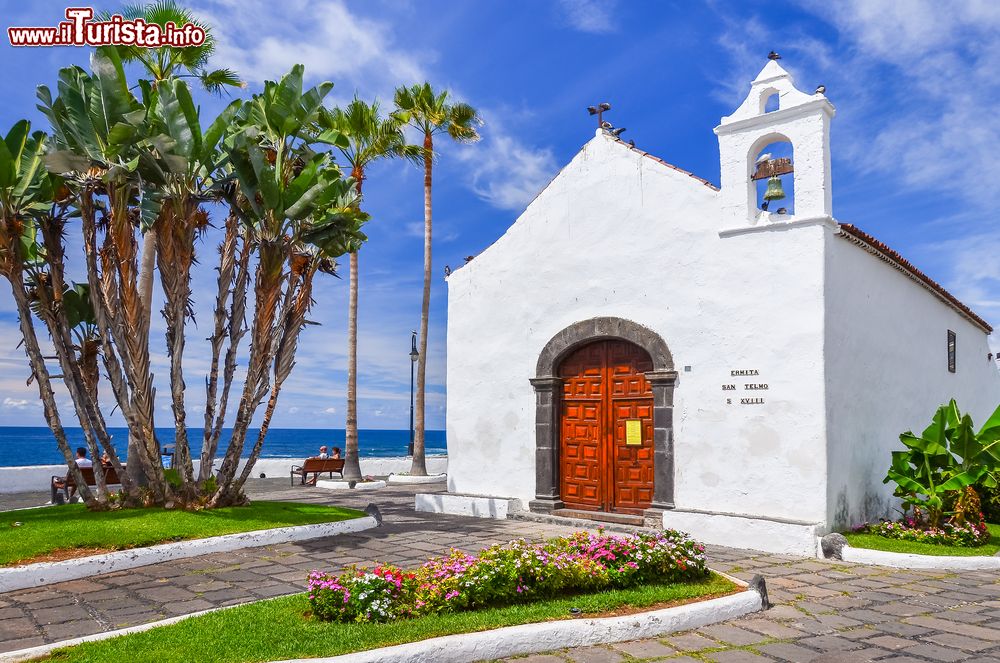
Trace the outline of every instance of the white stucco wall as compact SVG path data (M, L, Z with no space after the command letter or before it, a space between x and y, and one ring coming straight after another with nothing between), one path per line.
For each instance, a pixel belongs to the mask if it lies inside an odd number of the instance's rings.
M897 437L909 428L918 433L928 425L936 408L954 397L963 411L970 413L978 427L1000 402L1000 375L995 362L986 359L990 350L986 333L905 274L841 237L828 237L826 299L826 357L830 523L837 528L885 515L897 504L891 497L893 487L882 483L891 460L890 451L903 448ZM947 329L957 332L957 372L947 371Z
M535 396L530 383L541 348L559 331L576 322L598 316L622 317L652 329L667 342L679 374L674 408L675 501L676 507L732 514L769 516L819 524L826 518L824 386L822 352L824 226L799 227L721 237L720 194L692 177L644 156L604 135L597 135L526 209L502 238L449 278L448 387L449 490L532 500L535 492ZM743 382L768 382L769 391L744 393ZM738 405L740 396L763 396L765 405ZM730 377L730 370L758 369L758 378ZM722 384L738 384L737 392L723 392Z

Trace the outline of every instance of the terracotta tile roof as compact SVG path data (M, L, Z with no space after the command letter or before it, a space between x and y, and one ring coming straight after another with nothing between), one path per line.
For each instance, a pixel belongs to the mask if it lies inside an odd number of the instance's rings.
M671 169L688 176L700 182L715 191L719 191L719 188L709 181L681 168L667 162L626 142L619 138L612 138L618 143L633 151L654 161Z
M853 225L840 223L840 236L848 240L888 263L922 285L950 306L986 332L991 333L993 329L988 323L955 297L939 284L927 276L901 255L884 243Z

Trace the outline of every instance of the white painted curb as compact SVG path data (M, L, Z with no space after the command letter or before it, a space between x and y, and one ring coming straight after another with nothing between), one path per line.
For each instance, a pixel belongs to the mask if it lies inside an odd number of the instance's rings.
M344 480L318 480L315 487L331 490L375 490L385 488L387 483L382 480L363 482L356 482L352 488L349 482Z
M656 637L675 632L688 630L732 619L761 610L763 601L757 591L749 589L737 594L654 611L623 616L586 619L571 619L520 625L479 632L451 635L395 646L331 657L288 660L280 663L468 663L474 661L491 660L546 651L559 648L596 645Z
M388 476L387 482L391 485L404 485L443 483L447 481L447 474L436 474L425 476L404 475L398 474L392 474Z
M299 659L283 663L439 663L460 663L550 650L554 647L574 646L618 642L651 637L692 629L746 615L763 609L760 594L751 588L737 594L665 609L620 617L568 620L521 625L482 632L447 636L396 646L325 658ZM174 617L149 623L0 654L0 663L14 663L42 657L55 650L166 626L194 617L238 607L243 603ZM741 586L746 583L725 574L718 573ZM258 603L273 599L247 602Z
M1000 557L990 556L941 556L894 552L860 548L847 545L842 547L841 556L842 561L883 566L895 568L914 569L972 570L995 570L1000 569Z
M228 606L209 609L125 628L92 634L71 639L8 652L0 654L0 663L15 663L23 661L28 661L49 655L53 650L71 647L88 642L99 641L125 635L147 631L157 627L166 626L188 619L253 603L259 603L285 597L281 596L266 599L254 600Z
M179 559L194 557L206 554L319 538L367 530L378 526L378 520L369 516L342 521L260 530L193 540L162 544L55 562L44 562L8 568L0 568L0 593L84 578Z

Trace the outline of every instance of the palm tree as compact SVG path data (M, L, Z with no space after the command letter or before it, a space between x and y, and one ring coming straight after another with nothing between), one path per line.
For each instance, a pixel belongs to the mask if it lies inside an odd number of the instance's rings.
M436 95L429 82L408 87L399 87L395 92L396 116L423 134L424 196L424 241L423 286L417 374L415 414L415 432L411 474L419 476L426 476L425 447L425 389L432 259L432 196L433 138L436 134L446 133L454 140L460 142L474 142L480 138L476 128L483 123L475 108L465 103L449 103L449 92L445 90Z
M126 6L119 13L127 20L143 19L146 23L162 26L172 22L176 27L191 23L205 29L205 39L201 45L181 48L165 47L153 49L136 46L113 46L123 63L138 63L149 77L151 87L155 89L165 81L176 78L197 78L204 88L213 93L219 93L227 87L246 87L234 70L224 68L209 70L206 65L217 47L210 27L197 20L190 10L178 5L172 0L159 0L151 3ZM144 229L144 238L138 278L140 300L148 329L151 321L153 275L159 238L157 224L150 223ZM133 456L136 440L130 436L129 443L129 456ZM134 478L141 481L137 466L133 463L130 468ZM106 15L102 20L110 19Z
M392 116L382 118L377 100L370 104L356 98L343 109L337 108L320 114L319 123L320 130L336 132L346 138L346 142L335 143L350 168L350 175L354 181L359 206L367 167L381 159L394 158L419 159L423 151L417 146L408 144L402 131L402 121ZM357 482L361 477L358 449L357 398L357 331L358 285L358 246L352 246L349 255L348 374L344 479Z

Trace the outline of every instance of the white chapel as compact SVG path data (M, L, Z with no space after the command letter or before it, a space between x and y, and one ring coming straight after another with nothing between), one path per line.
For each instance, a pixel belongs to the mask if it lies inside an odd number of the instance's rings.
M812 555L819 535L889 514L896 504L882 481L902 430L923 430L937 406L953 398L979 422L1000 403L1000 373L987 341L991 326L892 249L853 225L834 219L829 132L836 110L821 90L804 94L776 60L770 60L752 83L746 100L716 127L721 157L721 188L665 162L600 129L494 244L448 278L447 397L448 493L421 508L467 512L488 497L527 511L621 522L649 522L685 531L704 542ZM775 143L791 146L791 158L772 158L761 152Z

